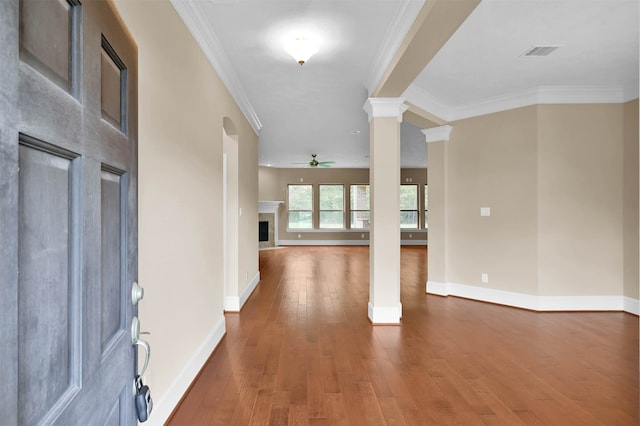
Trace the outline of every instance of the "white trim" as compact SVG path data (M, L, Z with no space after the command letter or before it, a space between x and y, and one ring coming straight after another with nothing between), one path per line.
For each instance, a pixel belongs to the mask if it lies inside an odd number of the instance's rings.
M452 107L452 114L449 121L458 120L538 104L577 104L622 103L624 99L623 88L613 87L584 87L574 86L554 87L545 86L511 93L496 97L480 102Z
M290 246L305 246L326 245L330 246L341 245L356 246L365 245L369 245L369 239L362 239L360 240L279 240L277 245Z
M239 312L240 310L240 298L237 296L225 296L224 299L224 311L227 312Z
M280 240L276 242L278 246L329 246L337 246L341 245L348 246L358 246L369 245L369 239L362 239L360 240ZM428 240L424 239L401 239L401 245L410 246L428 246Z
M213 351L217 346L226 333L226 327L224 315L218 321L187 363L171 384L165 394L155 403L153 412L149 418L149 426L162 426L169 417Z
M245 289L240 296L240 304L239 309L241 309L257 286L260 280L260 271L257 271L254 275Z
M246 94L237 74L216 35L212 28L206 23L205 14L200 5L201 2L190 0L170 0L174 8L214 69L228 90L242 112L256 133L259 134L262 125Z
M624 311L635 315L639 315L640 317L640 300L628 297L623 297L623 304L624 308L623 309Z
M247 286L240 296L229 296L225 297L224 304L224 308L225 312L240 312L240 311L252 293L255 289L260 280L260 272L258 271L252 278L249 282Z
M380 306L376 307L372 305L371 301L369 301L368 306L368 316L371 322L375 325L396 324L400 324L400 320L402 316L402 305L403 304L399 303L395 306Z
M623 299L619 296L538 296L538 311L623 311Z
M404 104L405 98L368 98L363 107L363 108L368 115L369 123L374 118L396 118L398 122L402 122L402 115L408 108L408 106Z
M443 141L448 141L453 127L449 125L443 125L441 126L430 128L420 130L425 136L426 143L438 142Z
M428 281L427 280L426 289L426 293L431 294L442 296L447 296L449 295L448 291L447 284L442 282Z
M403 94L408 102L448 122L499 112L532 105L545 104L576 104L623 103L629 96L622 87L614 86L541 86L509 93L473 103L450 106L430 94L423 89L411 84Z
M442 101L414 84L411 84L402 95L406 100L406 102L410 103L421 109L430 113L443 121L450 121L451 113L451 108Z
M401 245L406 246L427 246L428 244L428 240L420 239L409 239L407 240L405 239L400 241Z
M456 296L493 303L532 310L537 310L537 296L493 289L475 286L451 283L447 283L447 291L448 295Z
M638 315L640 301L626 297L609 295L601 296L540 296L500 290L477 286L452 283L447 283L428 281L426 287L426 293L442 296L455 296L492 303L515 307L536 311L624 311Z
M278 213L280 204L284 204L284 201L258 201L258 213L272 213L276 214Z
M404 0L394 16L389 26L377 55L371 68L371 72L367 81L368 94L372 94L377 87L390 66L399 49L421 9L425 1Z

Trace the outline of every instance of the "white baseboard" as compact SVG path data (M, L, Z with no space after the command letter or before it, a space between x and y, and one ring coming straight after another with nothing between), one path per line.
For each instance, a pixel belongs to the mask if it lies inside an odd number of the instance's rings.
M315 246L346 245L351 246L353 245L358 246L365 245L369 245L369 240L329 240L304 240L279 240L277 245L290 246Z
M426 287L426 293L442 296L455 296L492 303L521 308L536 311L624 311L638 315L640 310L640 300L618 296L542 296L492 289L483 287L452 283L428 281Z
M216 325L215 325L191 358L169 387L166 393L154 404L153 411L148 421L150 426L162 426L167 420L213 351L217 346L226 333L226 327L224 315L222 316Z
M538 310L543 311L623 311L623 298L619 296L538 296Z
M640 300L627 297L623 298L624 311L635 315L639 315L640 317Z
M279 240L276 245L289 246L331 246L335 245L354 246L366 246L370 244L370 240L361 240ZM412 239L407 240L401 240L401 245L412 246L428 246L428 240Z
M252 293L255 289L260 280L260 273L258 270L254 275L245 289L240 296L238 312L242 308Z
M224 311L227 312L238 312L240 309L240 298L237 296L226 296L224 299Z
M224 308L225 312L239 312L249 297L256 287L260 279L260 272L258 271L252 278L249 282L247 286L240 296L226 296L224 299Z
M402 307L401 303L398 303L397 306L384 306L374 307L370 301L368 304L368 314L369 318L374 325L396 324L400 324L400 320L402 316Z
M401 245L410 246L425 246L429 245L427 240L415 239L410 239L408 240L401 240Z
M427 281L426 289L426 293L433 294L441 296L447 296L449 295L446 283L440 282L431 281Z

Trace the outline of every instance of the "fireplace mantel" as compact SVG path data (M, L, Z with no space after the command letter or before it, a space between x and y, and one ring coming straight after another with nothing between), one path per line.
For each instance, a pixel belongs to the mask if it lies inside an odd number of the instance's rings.
M272 213L276 214L276 219L280 203L281 204L284 204L284 201L259 201L259 208L258 213Z

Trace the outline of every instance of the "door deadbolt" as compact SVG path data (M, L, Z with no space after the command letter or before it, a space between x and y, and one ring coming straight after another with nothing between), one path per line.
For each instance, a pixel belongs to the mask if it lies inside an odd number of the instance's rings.
M132 303L134 306L138 304L140 300L142 300L144 296L144 289L136 282L134 282L132 286L131 295L131 299Z

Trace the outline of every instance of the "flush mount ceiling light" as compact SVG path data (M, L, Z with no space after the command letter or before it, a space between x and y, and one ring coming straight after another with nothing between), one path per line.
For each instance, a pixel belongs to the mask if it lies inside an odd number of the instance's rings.
M318 47L316 43L308 38L304 37L298 37L286 44L285 47L286 52L290 54L301 66L314 54L318 51Z

